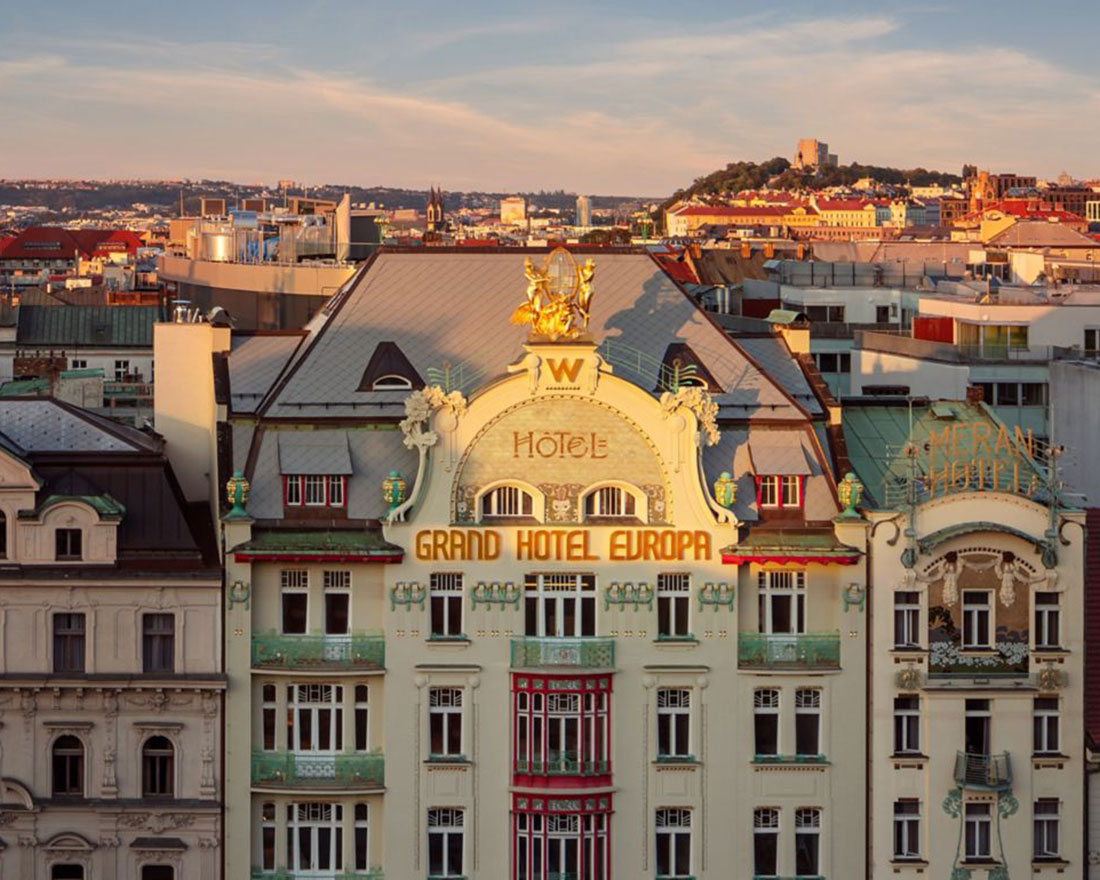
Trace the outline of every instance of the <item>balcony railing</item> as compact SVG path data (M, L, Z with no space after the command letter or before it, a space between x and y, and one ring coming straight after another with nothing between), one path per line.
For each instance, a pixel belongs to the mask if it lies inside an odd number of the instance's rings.
M269 632L254 634L252 640L252 667L258 668L311 669L326 670L355 669L383 669L385 665L385 638L380 634L330 635L326 634L292 635Z
M955 780L960 787L990 790L1010 789L1012 780L1009 753L991 754L979 754L958 751L955 768Z
M580 760L576 752L550 753L547 759L516 759L514 772L522 774L556 776L581 776L604 775L610 772L610 762L606 760Z
M288 871L281 869L269 871L253 867L251 873L251 880L384 880L384 875L381 868L373 868L367 871L342 872L335 874L319 874L313 871L301 872Z
M776 754L755 754L752 763L759 764L800 764L823 765L828 763L825 754L774 755Z
M609 638L589 637L577 638L524 637L511 639L511 667L516 668L559 666L595 668L613 668L615 659L615 641Z
M379 754L343 753L328 754L256 751L252 756L252 785L257 787L300 788L307 789L380 788L384 786L384 756Z
M771 634L747 632L738 632L738 659L740 668L781 669L835 669L840 667L840 633Z

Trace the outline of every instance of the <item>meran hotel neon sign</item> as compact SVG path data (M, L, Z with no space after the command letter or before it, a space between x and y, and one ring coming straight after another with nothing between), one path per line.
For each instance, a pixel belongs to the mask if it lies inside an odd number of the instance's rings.
M582 529L520 529L515 532L514 554L517 561L565 561L572 562L609 560L615 561L706 561L711 559L711 534L701 530L650 529L615 529L606 534L606 545L603 556L597 555L592 532ZM436 529L418 531L414 543L416 558L422 561L492 561L500 558L504 541L501 531L489 529Z
M923 480L929 497L967 491L995 491L1031 495L1043 484L1035 460L1035 441L1029 428L1025 433L1017 426L1010 435L1008 428L983 421L953 423L938 432L930 432L923 447L926 457ZM919 454L920 446L911 446L915 454Z

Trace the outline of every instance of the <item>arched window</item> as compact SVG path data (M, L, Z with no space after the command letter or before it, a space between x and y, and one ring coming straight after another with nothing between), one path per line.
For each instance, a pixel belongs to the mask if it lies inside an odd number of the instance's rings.
M604 486L595 489L585 496L584 503L584 512L586 517L637 517L635 496L628 491L618 486Z
M410 380L403 376L395 374L389 374L376 378L372 384L372 390L411 390L413 386Z
M484 495L481 500L481 515L485 517L528 517L533 516L533 498L529 493L516 486L504 485L491 490Z
M163 736L153 736L145 741L142 751L142 792L144 797L172 797L174 793L174 748L170 740Z
M62 735L55 740L52 750L52 763L53 771L52 794L57 797L84 797L84 748L80 739L72 735Z

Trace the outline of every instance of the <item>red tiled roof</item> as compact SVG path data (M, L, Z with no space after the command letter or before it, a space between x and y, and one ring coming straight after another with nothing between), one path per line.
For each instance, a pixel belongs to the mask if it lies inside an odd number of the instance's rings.
M785 207L767 206L756 207L702 206L690 206L675 212L676 216L709 216L733 218L742 218L766 216L779 217L784 216L790 213L790 209Z
M865 210L874 203L864 199L821 199L816 201L816 206L819 211L829 210L830 211L846 211Z
M0 255L4 259L18 259L71 260L79 253L84 258L125 250L133 255L141 244L141 240L136 234L128 230L87 229L81 230L69 230L59 227L30 227L6 242Z
M699 280L691 266L686 260L682 261L678 260L677 255L670 254L654 253L653 256L665 272L676 281L682 284L699 284Z

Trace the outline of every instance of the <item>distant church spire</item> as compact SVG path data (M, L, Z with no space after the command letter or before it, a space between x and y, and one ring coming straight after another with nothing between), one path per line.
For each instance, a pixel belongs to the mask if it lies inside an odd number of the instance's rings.
M438 187L430 186L426 210L426 231L437 233L443 231L444 221L444 212L442 192Z

